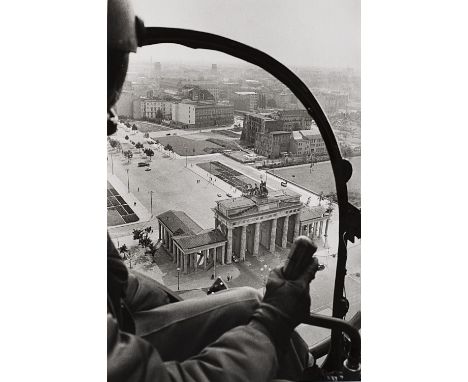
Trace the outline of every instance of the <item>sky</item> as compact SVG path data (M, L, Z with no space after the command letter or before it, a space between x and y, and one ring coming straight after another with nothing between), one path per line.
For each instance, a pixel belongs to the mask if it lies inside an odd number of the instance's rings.
M293 66L339 68L349 67L360 70L360 0L354 0L185 0L133 0L136 14L143 19L146 26L157 26L193 29L217 34L234 39L264 51L286 65ZM137 57L155 61L205 61L215 63L230 62L232 58L221 53L195 50L179 46L166 44L142 48Z

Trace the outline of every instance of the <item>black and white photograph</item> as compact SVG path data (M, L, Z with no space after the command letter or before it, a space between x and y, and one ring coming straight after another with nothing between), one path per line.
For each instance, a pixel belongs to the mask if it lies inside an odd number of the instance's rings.
M1 256L0 299L1 356L0 381L218 382L413 381L464 381L467 336L465 306L467 288L466 233L467 202L465 118L468 82L466 5L462 2L343 0L82 0L5 2L0 30L2 38L1 83Z
M360 210L361 202L360 1L301 1L291 8L289 3L271 2L182 1L164 5L154 1L108 0L108 128L107 157L108 295L108 381L174 380L181 381L321 381L360 380L361 346L361 247Z

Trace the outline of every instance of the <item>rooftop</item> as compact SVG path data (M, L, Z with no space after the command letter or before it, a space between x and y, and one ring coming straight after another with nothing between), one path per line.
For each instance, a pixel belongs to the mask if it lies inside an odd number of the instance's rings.
M199 225L186 214L182 211L169 210L157 216L158 219L170 230L173 235L193 235L199 233L203 230Z
M216 229L212 229L212 230L194 235L186 236L177 236L173 238L176 243L185 251L193 249L207 245L226 242L226 239L222 233Z
M317 218L322 217L325 212L326 212L326 208L322 206L312 206L314 207L307 206L301 210L300 220L303 221L309 220Z
M237 197L235 198L231 198L218 201L218 204L224 207L228 208L249 207L255 205L255 202L248 198L244 197Z
M245 196L218 201L218 206L217 210L231 218L246 215L251 215L260 212L265 212L286 207L290 204L298 205L302 205L300 201L300 195L290 190L271 190L267 197L249 196Z
M272 118L270 113L259 113L247 112L244 114L253 117L259 118L270 121L274 121L275 119Z
M270 132L270 134L275 135L287 134L290 135L291 133L291 131L272 131L274 132Z
M310 129L302 130L298 131L306 138L318 135L321 136L321 134L318 128L314 126Z
M258 93L251 91L240 91L238 92L234 92L235 94L242 95L253 95Z
M196 106L196 108L201 108L206 107L204 108L213 107L233 107L232 104L220 103L214 103L214 101L205 101L207 102L199 101L194 101L186 99L179 103L183 104L187 104Z
M296 140L300 140L304 139L303 135L299 132L301 131L292 131L292 138Z

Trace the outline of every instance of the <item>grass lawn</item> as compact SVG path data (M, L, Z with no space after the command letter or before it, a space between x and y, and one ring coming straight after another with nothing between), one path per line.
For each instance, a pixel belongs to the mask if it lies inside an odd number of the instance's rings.
M155 132L169 130L169 127L153 123L141 121L134 121L136 122L131 122L132 125L135 124L137 125L139 131L144 133L149 132Z
M309 164L297 166L280 168L272 170L271 172L310 190L318 194L323 191L326 194L332 192L336 192L333 174L330 162L322 162L315 164L311 169ZM357 206L360 206L361 188L361 157L354 157L349 159L353 167L353 174L348 184L348 192L350 201Z
M212 153L210 149L223 149L222 147L216 144L210 142L197 140L193 140L178 136L167 136L165 137L158 138L159 142L164 145L170 144L178 155L185 156L186 154L185 147L187 147L187 156L200 155Z

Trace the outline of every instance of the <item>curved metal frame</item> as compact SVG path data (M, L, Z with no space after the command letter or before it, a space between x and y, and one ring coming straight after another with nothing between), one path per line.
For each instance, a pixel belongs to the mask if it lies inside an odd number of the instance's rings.
M316 123L325 143L331 162L337 194L339 211L339 239L333 303L333 317L341 319L345 316L347 310L343 308L344 283L346 272L347 251L346 244L347 240L354 241L354 236L360 237L360 212L354 207L348 203L347 182L352 174L352 167L350 163L342 158L339 148L328 119L315 98L305 84L288 68L270 56L259 50L233 40L210 33L184 29L157 27L144 27L143 23L137 19L137 31L139 46L167 43L182 45L194 49L203 49L219 51L251 63L265 70L287 86L304 106ZM332 329L330 352L323 366L329 370L341 368L343 355L341 350L343 347L341 329Z

